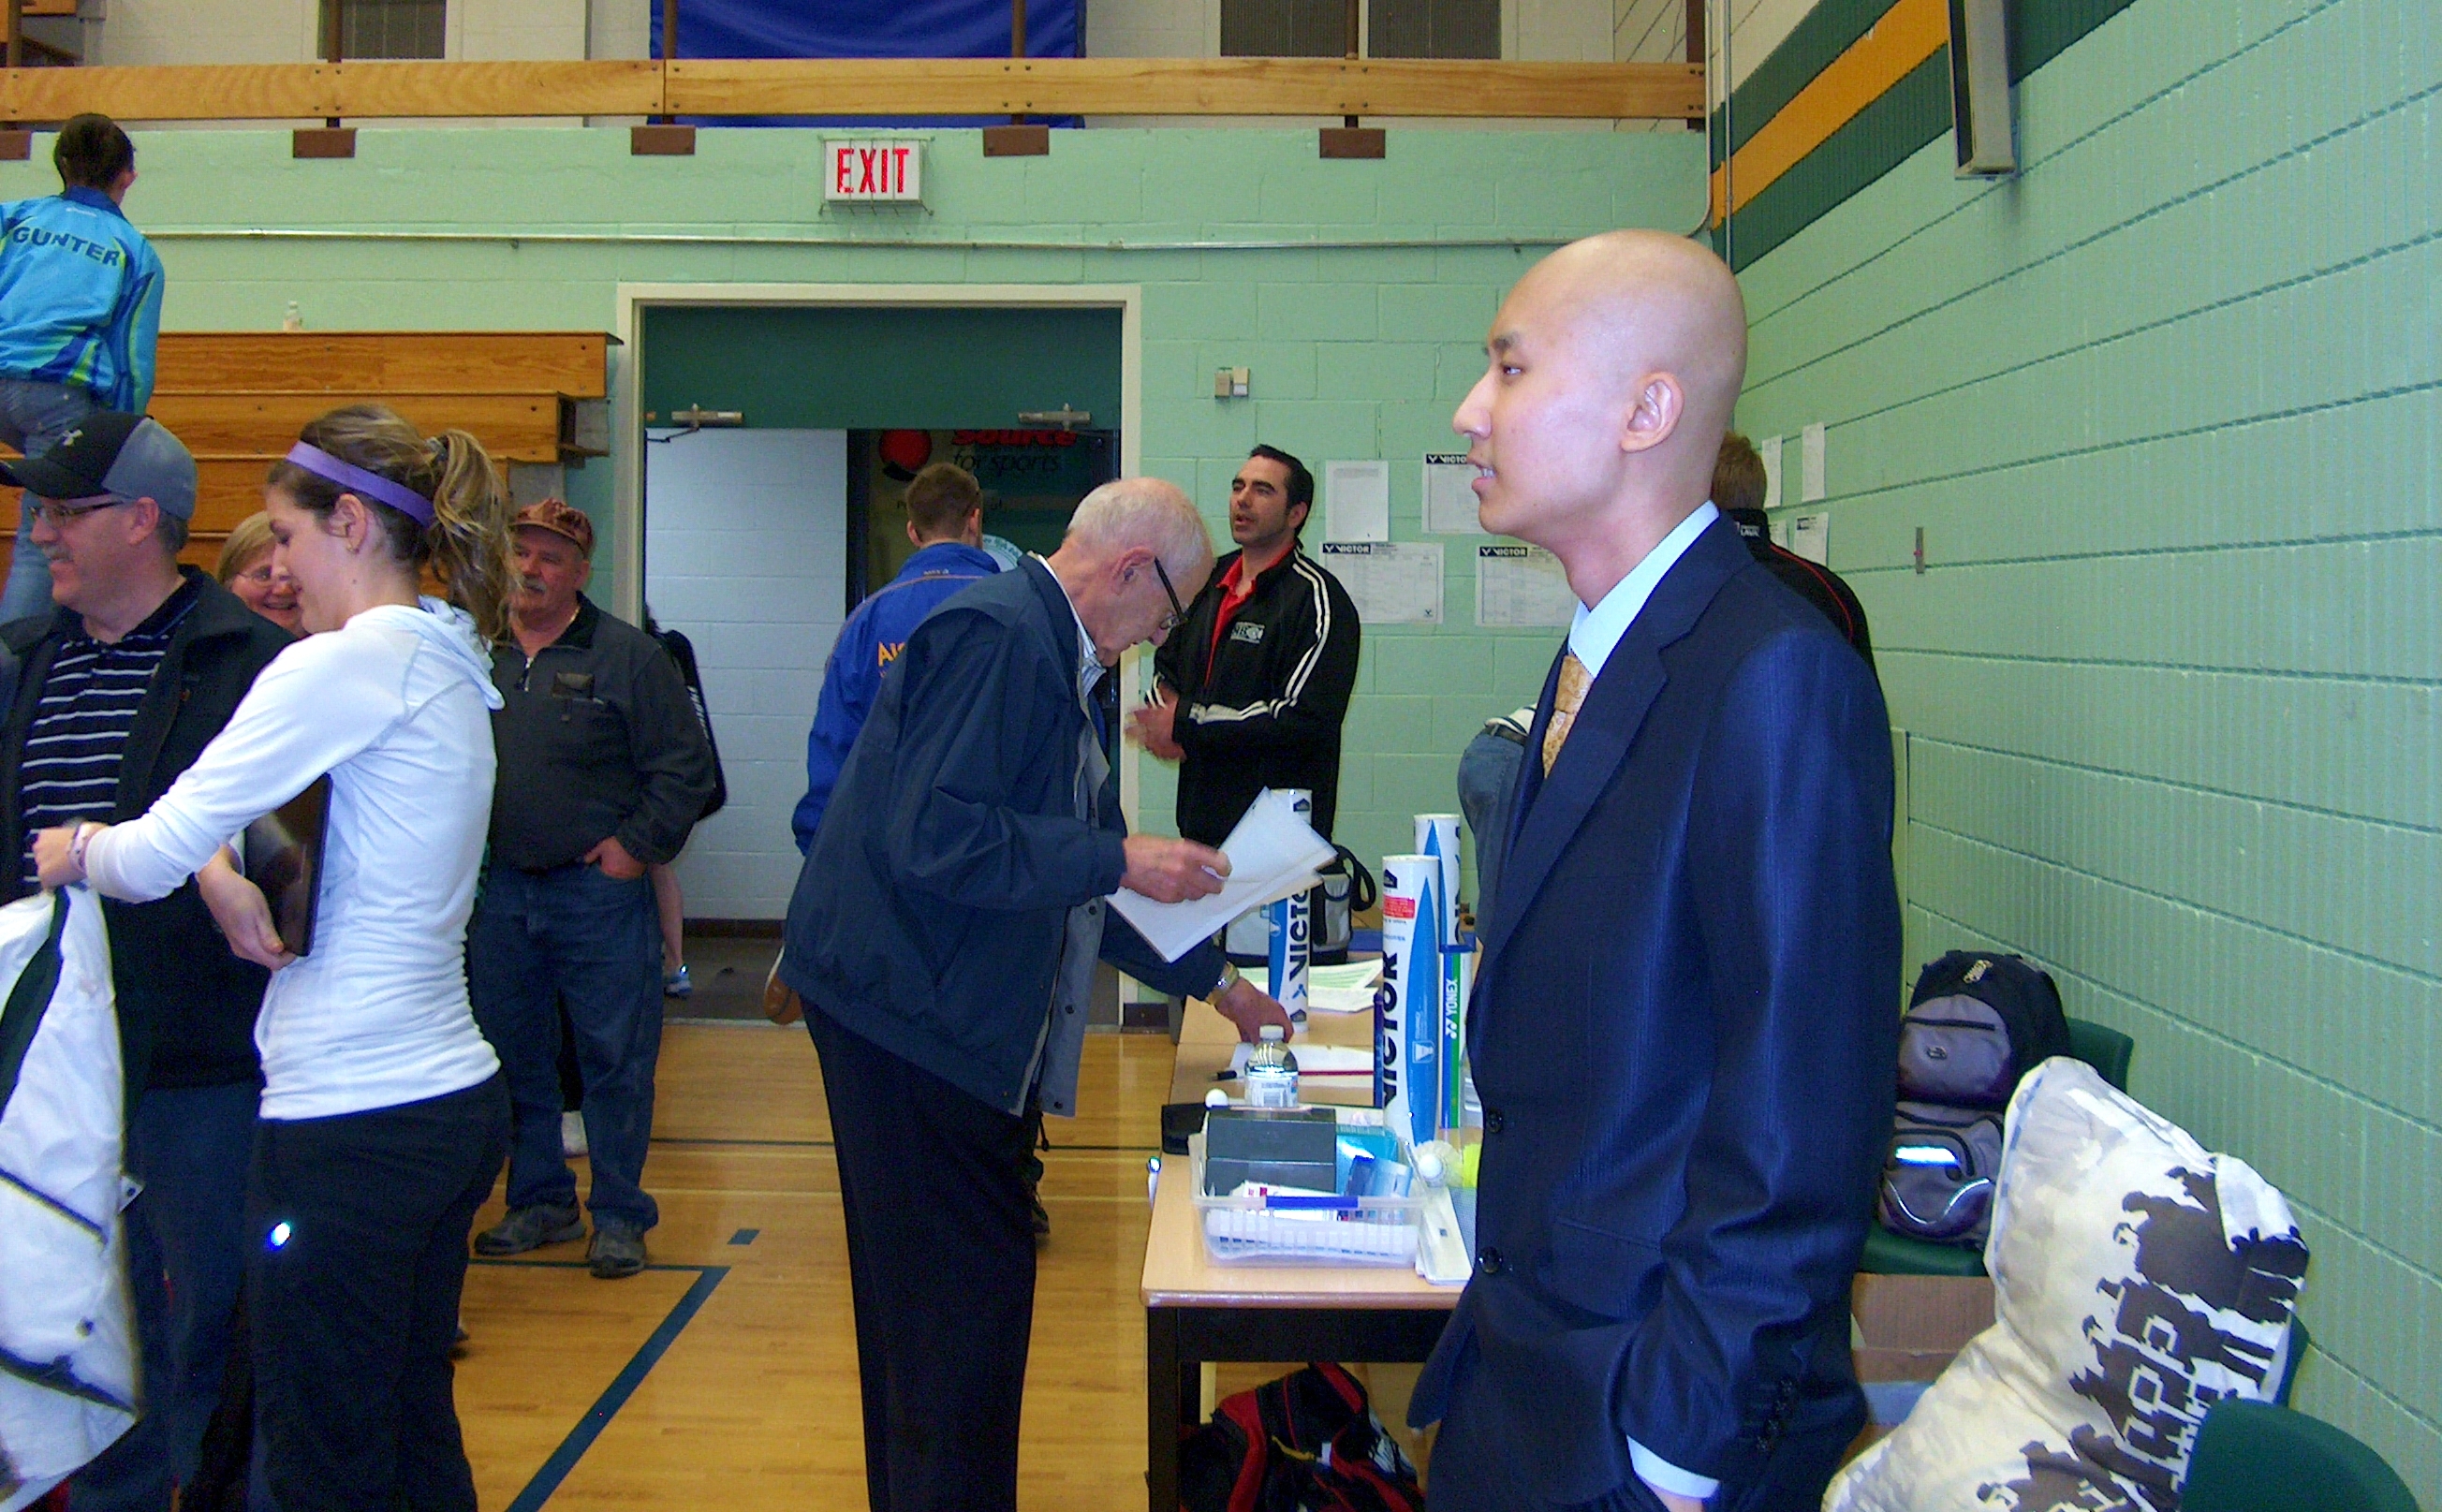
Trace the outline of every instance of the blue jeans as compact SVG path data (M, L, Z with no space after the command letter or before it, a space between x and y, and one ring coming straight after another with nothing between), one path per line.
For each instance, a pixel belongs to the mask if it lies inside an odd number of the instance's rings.
M125 1216L129 1276L142 1365L142 1412L136 1425L73 1479L71 1496L79 1512L170 1508L172 1486L192 1478L207 1424L221 1394L244 1267L246 1179L260 1094L252 1084L148 1090L140 1094L129 1124L127 1168L144 1186Z
M0 440L16 446L28 458L39 457L60 442L79 422L100 408L84 389L55 383L0 376ZM45 554L30 541L32 513L22 501L14 548L5 588L0 588L0 624L50 610L52 604L50 576Z
M561 1151L558 1002L567 1002L585 1094L582 1109L592 1179L588 1205L595 1222L642 1232L658 1223L657 1206L640 1184L649 1140L662 1016L661 941L649 880L613 881L594 866L577 864L537 874L500 865L488 869L467 937L470 993L478 1026L499 1053L509 1084L513 1120L506 1197L510 1208L575 1205L575 1178Z

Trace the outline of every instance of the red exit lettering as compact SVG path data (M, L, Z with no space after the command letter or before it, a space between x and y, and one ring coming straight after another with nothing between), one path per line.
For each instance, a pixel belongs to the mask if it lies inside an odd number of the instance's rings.
M836 199L877 198L909 198L914 196L918 144L883 141L864 143L828 143L829 177L826 196Z

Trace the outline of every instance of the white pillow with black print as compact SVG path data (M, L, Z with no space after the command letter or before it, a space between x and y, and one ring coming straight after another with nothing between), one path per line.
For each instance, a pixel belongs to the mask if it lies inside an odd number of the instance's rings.
M2283 1376L2291 1317L2308 1259L2286 1200L2240 1158L2208 1152L2188 1134L2108 1085L2086 1064L2062 1056L2046 1061L2020 1084L2008 1111L2003 1161L1986 1262L1996 1284L1996 1324L1970 1342L1896 1430L1844 1470L1828 1490L1824 1512L1906 1512L1973 1508L2014 1512L2174 1512L2202 1418L2224 1396L2269 1400Z

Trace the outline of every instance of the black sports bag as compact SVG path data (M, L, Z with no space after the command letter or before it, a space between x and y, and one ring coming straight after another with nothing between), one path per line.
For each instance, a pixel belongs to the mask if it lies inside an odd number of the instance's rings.
M1952 951L1923 968L1903 1021L1894 1128L1886 1155L1876 1216L1886 1229L1906 1237L1979 1248L1987 1239L2002 1151L2002 1110L2026 1072L2051 1056L2069 1053L2068 1030L2056 984L2049 975L2018 956Z

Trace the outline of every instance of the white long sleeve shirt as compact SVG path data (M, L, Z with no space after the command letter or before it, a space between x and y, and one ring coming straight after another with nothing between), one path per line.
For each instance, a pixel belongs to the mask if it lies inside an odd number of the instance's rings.
M230 837L326 774L333 778L313 953L273 975L255 1033L266 1078L261 1116L291 1120L391 1107L463 1090L490 1079L500 1063L473 1023L464 967L465 938L489 822L496 764L488 710L500 705L487 657L465 613L428 597L419 608L381 606L287 648L262 672L224 730L144 816L96 834L86 848L87 879L99 892L128 901L153 901L172 892Z

